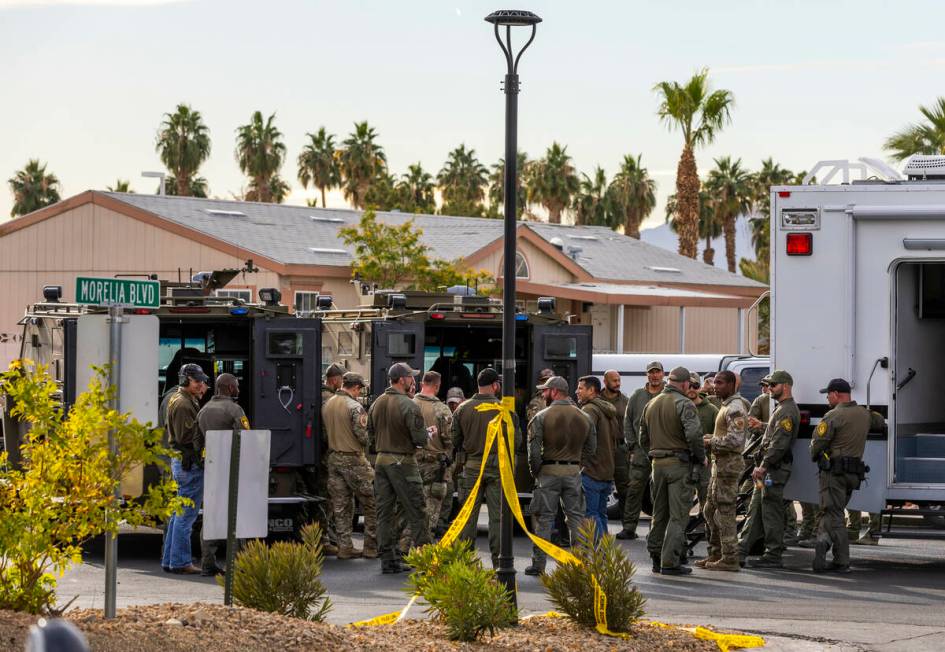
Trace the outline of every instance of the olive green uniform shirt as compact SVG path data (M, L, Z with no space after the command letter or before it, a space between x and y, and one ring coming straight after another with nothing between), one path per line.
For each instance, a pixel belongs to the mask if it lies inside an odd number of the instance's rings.
M639 442L642 447L653 456L653 452L690 452L693 462L700 463L705 459L705 450L701 426L693 403L686 395L671 385L667 385L660 394L646 405L640 424Z
M496 410L478 411L476 407L483 404L494 404L502 402L496 396L477 393L459 405L452 416L451 432L453 444L457 453L462 452L465 456L465 463L481 462L485 447L488 425L498 414ZM490 452L487 464L487 469L498 470L498 444L494 443ZM514 430L514 443L517 451L521 443L522 437L517 414L511 414Z
M528 424L528 463L533 475L537 476L542 470L542 462L549 461L574 463L573 467L547 469L552 473L564 472L569 475L576 474L580 471L579 465L586 466L596 451L597 439L593 424L586 414L569 400L556 400L548 407L538 413Z
M815 430L810 446L811 458L815 461L825 452L831 459L838 459L843 457L862 458L871 424L871 414L865 407L857 405L855 401L839 404L827 412Z
M761 466L768 470L775 469L790 471L793 460L791 449L796 438L800 422L800 414L796 403L793 397L780 402L769 420L762 441L760 450L762 457Z
M703 434L711 435L714 431L716 418L719 411L717 407L704 398L701 402L696 405L696 411L702 428Z
M634 448L640 445L639 436L640 424L644 410L649 402L663 391L662 389L655 393L651 393L648 388L649 386L645 385L632 393L628 399L623 425L625 439L629 447Z
M369 439L374 442L376 451L380 454L385 453L413 456L417 449L426 446L428 437L421 413L414 402L405 394L389 386L381 396L374 401L368 413L368 427Z
M368 417L364 406L344 391L339 389L322 407L322 418L328 437L328 447L330 451L348 453L364 453L369 443L368 427Z

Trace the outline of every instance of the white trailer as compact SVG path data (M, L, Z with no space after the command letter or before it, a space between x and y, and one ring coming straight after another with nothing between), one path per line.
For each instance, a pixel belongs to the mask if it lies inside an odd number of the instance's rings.
M794 449L793 473L784 496L817 503L817 470L808 453L812 431L828 408L820 391L831 378L842 377L852 383L854 400L882 414L888 424L883 432L870 432L864 459L871 469L863 486L853 494L850 507L872 512L908 502L935 509L945 505L945 157L913 157L905 168L906 179L881 162L862 158L860 162L828 161L819 164L801 186L778 186L771 188L771 368L785 369L794 376L794 394L802 414L802 423ZM842 183L830 186L829 181L842 173ZM821 183L807 183L814 174L821 176ZM859 172L862 180L852 180L853 172Z

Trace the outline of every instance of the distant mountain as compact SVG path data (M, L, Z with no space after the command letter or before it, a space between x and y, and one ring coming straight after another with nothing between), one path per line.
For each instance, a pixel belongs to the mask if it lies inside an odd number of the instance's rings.
M648 243L674 252L678 251L677 235L671 231L669 225L664 223L659 226L641 230L641 240ZM747 218L743 216L736 221L736 261L743 257L754 259L754 250L751 244L750 226ZM712 240L712 246L715 251L714 265L723 269L727 268L724 237ZM700 240L697 260L702 261L702 253L705 247L705 240Z

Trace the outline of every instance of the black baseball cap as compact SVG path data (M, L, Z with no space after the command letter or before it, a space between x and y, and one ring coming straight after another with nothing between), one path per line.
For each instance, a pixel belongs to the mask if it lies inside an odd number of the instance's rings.
M179 374L179 378L182 383L187 378L191 378L200 382L209 383L209 378L198 364L193 363L189 363L180 368Z
M826 387L818 391L822 394L825 394L834 391L841 393L851 393L851 386L845 379L839 378L834 379L830 380Z
M497 382L501 382L501 378L495 369L487 367L480 371L477 377L477 383L479 387L486 387Z

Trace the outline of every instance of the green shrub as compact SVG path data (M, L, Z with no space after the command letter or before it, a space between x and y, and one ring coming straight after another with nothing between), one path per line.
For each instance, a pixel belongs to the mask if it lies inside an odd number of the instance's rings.
M578 531L577 544L572 552L583 564L559 564L553 572L540 578L553 604L570 618L583 626L594 627L596 623L594 612L594 592L592 574L596 577L607 598L606 612L608 628L619 633L629 631L633 623L644 614L645 597L631 584L635 569L632 562L612 535L604 534L595 545L595 523L587 519Z
M250 541L236 557L234 565L233 596L236 603L242 606L292 617L321 622L333 606L320 579L324 558L321 541L321 530L316 522L302 528L302 542L276 542L269 546L261 541ZM222 586L224 578L220 575L216 580Z
M499 584L493 570L485 569L470 543L466 541L456 541L450 545L442 547L432 544L411 550L405 561L415 568L408 579L408 591L422 596L436 619L447 626L449 639L464 641L474 641L487 632L492 636L497 628L510 626L517 618L517 613L505 588Z

